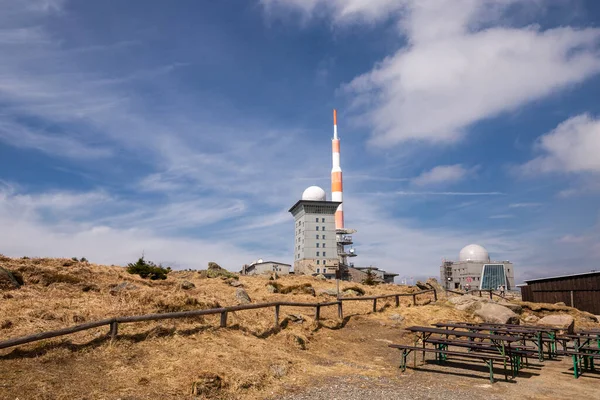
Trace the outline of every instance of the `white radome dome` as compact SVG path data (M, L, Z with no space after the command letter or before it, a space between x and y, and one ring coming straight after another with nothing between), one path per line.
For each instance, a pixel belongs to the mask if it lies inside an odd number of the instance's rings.
M302 196L302 200L315 201L326 201L326 192L321 188L317 186L310 186L303 192Z
M469 244L462 249L459 254L459 261L464 261L485 262L489 262L490 260L488 251L482 246L475 244Z

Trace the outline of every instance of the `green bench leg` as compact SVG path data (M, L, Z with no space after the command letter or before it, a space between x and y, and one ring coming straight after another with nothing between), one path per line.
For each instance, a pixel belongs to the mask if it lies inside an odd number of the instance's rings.
M490 359L488 363L489 367L490 377L490 381L493 385L494 381L493 374L493 360Z
M572 355L574 371L574 377L577 379L579 377L578 372L578 362L577 357L576 355Z

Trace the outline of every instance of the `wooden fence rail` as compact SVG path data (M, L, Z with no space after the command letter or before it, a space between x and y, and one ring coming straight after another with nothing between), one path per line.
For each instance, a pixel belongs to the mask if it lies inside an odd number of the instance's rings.
M493 296L497 296L498 297L503 298L500 294L496 293L491 289L485 289L479 290L481 289L475 289L464 292L460 292L448 289L445 289L445 291L451 293L460 295L469 294L474 294L478 293L479 297L482 297L482 293L488 293L491 300Z
M416 295L433 292L435 301L438 293L433 289L410 293L344 298L339 298L335 301L319 303L307 303L287 302L283 301L266 303L241 305L211 309L132 316L116 317L87 323L53 331L43 332L23 337L11 339L0 342L0 349L7 348L55 337L62 336L107 325L110 326L109 335L113 340L118 334L118 324L123 323L130 323L168 319L187 318L208 315L220 314L220 327L227 327L228 313L237 311L275 307L275 327L279 327L280 306L299 307L315 307L315 320L319 321L321 307L338 306L338 317L343 320L343 301L373 301L373 312L376 312L377 300L394 297L396 306L400 306L399 297L413 296L413 305L416 305Z

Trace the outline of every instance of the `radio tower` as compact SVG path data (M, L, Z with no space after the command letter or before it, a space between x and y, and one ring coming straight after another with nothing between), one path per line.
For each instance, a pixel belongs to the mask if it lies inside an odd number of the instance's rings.
M332 187L332 201L341 202L336 211L335 218L337 249L340 265L340 271L342 279L347 279L348 275L347 268L351 266L347 263L347 258L356 256L353 248L346 252L345 246L354 244L351 234L357 232L352 229L346 229L344 225L343 200L343 186L342 171L340 163L340 142L337 131L337 113L335 109L333 111L334 135L332 142L332 169L331 173Z

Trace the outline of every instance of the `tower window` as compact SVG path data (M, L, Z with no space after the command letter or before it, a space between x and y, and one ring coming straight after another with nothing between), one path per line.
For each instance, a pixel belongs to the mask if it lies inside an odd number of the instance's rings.
M318 224L319 220L318 217L317 217L315 222L317 222Z
M325 231L325 227L323 225L322 230Z
M325 235L322 235L322 239L325 239ZM317 238L318 240L318 237Z
M319 235L317 233L316 238L317 239L319 239Z
M320 260L317 260L317 265L320 265Z
M317 251L316 254L317 258L320 254L320 252Z
M325 247L325 243L322 243L322 247L324 248Z
M316 231L320 230L319 229L319 226L316 226Z
M325 221L325 218L322 218L322 223L326 222Z
M325 250L323 253L323 257L326 257L326 253Z
M316 243L316 247L319 248L319 243Z

